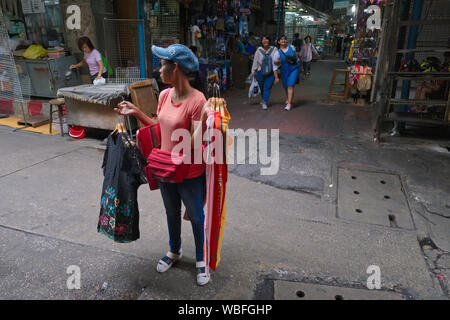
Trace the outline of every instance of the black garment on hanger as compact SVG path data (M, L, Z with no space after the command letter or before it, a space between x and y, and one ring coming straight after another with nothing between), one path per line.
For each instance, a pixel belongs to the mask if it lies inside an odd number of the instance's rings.
M102 166L103 170L104 178L101 200L100 214L98 223L97 230L117 242L130 242L139 239L139 212L137 198L137 191L140 185L147 183L145 171L146 161L126 132L110 134L107 140L107 145Z

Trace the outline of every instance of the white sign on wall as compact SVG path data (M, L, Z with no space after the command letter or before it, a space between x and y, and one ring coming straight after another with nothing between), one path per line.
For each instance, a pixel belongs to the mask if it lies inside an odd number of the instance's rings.
M371 30L380 29L381 29L381 8L375 5L370 5L366 10L367 14L368 13L372 15L368 17L367 22L367 29Z
M22 8L23 13L26 14L45 13L45 5L43 0L21 0Z
M81 28L81 10L79 6L75 5L72 5L67 8L66 14L67 13L66 25L69 31L70 30L80 30Z

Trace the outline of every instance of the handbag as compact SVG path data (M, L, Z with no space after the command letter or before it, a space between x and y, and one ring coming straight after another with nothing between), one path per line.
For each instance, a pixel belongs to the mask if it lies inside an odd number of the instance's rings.
M138 130L136 136L139 149L146 160L151 153L154 148L160 148L161 144L161 132L160 125L158 122L152 125L147 126ZM159 185L158 180L152 175L149 167L147 162L145 169L150 190L155 190L159 189ZM162 104L164 104L170 92L170 88L166 94L163 100Z
M289 56L284 53L283 50L280 49L280 50L284 55L286 58L287 63L291 65L296 65L297 63L297 57L293 56Z
M182 182L187 174L188 169L188 165L185 164L185 156L175 154L170 152L164 151L158 148L154 148L147 159L148 163L147 167L149 171L152 176L162 182L171 182L178 183Z
M154 148L159 148L161 144L161 132L159 123L139 129L137 133L137 139L138 147L145 159L147 159L150 154ZM152 176L149 170L148 166L146 166L145 169L150 190L155 190L159 189L158 180Z

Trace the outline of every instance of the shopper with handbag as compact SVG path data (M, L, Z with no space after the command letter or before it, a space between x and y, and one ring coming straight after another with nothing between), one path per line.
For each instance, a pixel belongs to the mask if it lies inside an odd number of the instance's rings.
M209 276L206 272L205 254L203 246L204 240L204 211L203 206L205 187L205 163L197 164L191 161L192 164L178 163L168 163L169 159L177 159L181 157L178 153L172 152L180 141L172 141L172 133L178 129L190 130L191 136L191 143L192 149L196 146L194 140L202 137L206 129L206 115L204 111L208 105L203 93L192 87L189 82L189 75L198 71L199 67L198 59L187 46L175 44L165 48L152 46L152 53L161 59L160 77L163 83L173 87L161 92L158 101L157 117L161 132L161 145L159 149L154 148L148 158L150 167L155 169L154 173L160 177L159 186L166 211L169 235L169 241L170 249L164 257L160 259L156 268L158 272L165 272L177 261L182 258L181 239L181 202L186 207L193 230L196 250L197 284L204 285L209 282ZM156 122L131 103L126 101L119 104L115 110L122 115L133 115L145 125L155 125ZM170 176L170 171L174 173L172 183L162 178ZM200 122L201 126L194 126L194 122ZM193 155L199 151L192 150Z
M286 93L286 105L285 110L289 111L292 107L292 102L294 94L294 87L297 82L298 84L299 70L300 66L296 51L294 46L288 44L287 36L282 35L278 41L279 47L274 57L275 63L281 66L281 73L282 83Z
M278 73L278 66L274 64L275 59L274 59L277 49L270 45L270 38L266 36L263 36L261 42L262 46L257 49L254 58L253 64L251 70L253 76L257 81L259 85L261 92L262 99L261 104L263 110L268 110L268 103L271 93L271 89L273 85L279 82Z

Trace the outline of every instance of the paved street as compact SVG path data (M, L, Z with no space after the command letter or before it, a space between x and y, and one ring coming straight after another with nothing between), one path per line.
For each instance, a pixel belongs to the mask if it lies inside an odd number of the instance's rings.
M289 112L284 111L281 84L276 85L267 111L261 110L258 99L247 99L247 91L233 90L226 94L232 119L231 128L280 129L279 172L274 176L260 176L261 164L231 164L227 200L227 218L222 248L222 261L206 287L196 286L195 249L190 223L183 222L183 260L165 274L156 273L156 263L168 250L167 224L159 191L150 192L147 185L139 187L139 198L141 239L129 244L117 244L96 231L102 182L101 164L104 151L99 139L87 138L82 140L17 131L0 126L0 256L0 299L300 299L299 290L315 290L310 285L322 285L346 298L346 289L360 289L362 299L448 299L450 284L450 192L449 139L438 132L428 130L420 136L415 128L406 137L389 138L379 146L372 142L372 116L370 107L325 102L332 71L345 65L333 59L313 63L312 78L296 87L294 108ZM67 289L67 267L77 265L81 272L81 290ZM369 291L367 287L368 267L379 266L382 289ZM347 177L353 177L359 182L358 191ZM383 212L380 220L378 214L385 205L389 211ZM354 212L353 204L358 205L359 215ZM347 298L359 296L353 290ZM376 191L386 198L376 198Z

